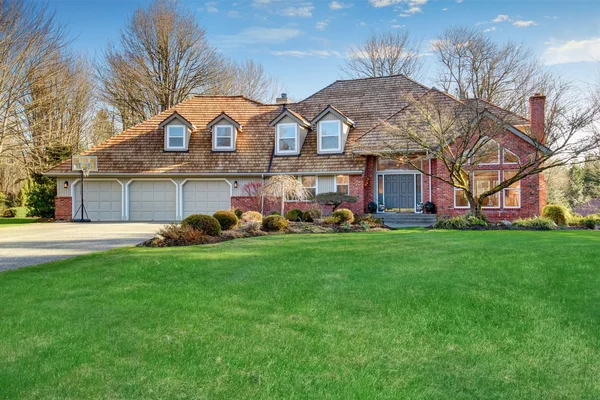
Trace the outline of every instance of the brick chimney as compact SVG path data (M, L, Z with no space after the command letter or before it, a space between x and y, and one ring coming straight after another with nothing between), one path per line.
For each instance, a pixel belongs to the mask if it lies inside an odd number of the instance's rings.
M537 93L529 98L530 112L530 132L531 136L539 142L545 145L545 106L546 96Z
M276 99L276 104L287 104L291 103L291 102L286 93L281 93L281 96Z

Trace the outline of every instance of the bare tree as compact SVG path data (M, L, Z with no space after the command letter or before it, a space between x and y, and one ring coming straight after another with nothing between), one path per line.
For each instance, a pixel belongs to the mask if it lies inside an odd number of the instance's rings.
M514 112L525 114L527 110L527 99L533 92L543 92L552 99L555 92L560 93L564 92L564 83L544 68L543 64L534 51L521 44L509 41L501 44L495 42L478 30L462 27L453 27L445 30L433 41L432 48L440 67L437 82L445 91L463 99L471 98L484 99Z
M91 147L101 143L113 136L117 133L114 124L114 115L104 108L100 108L96 113L91 123L86 140L86 146Z
M219 56L216 51L208 42L203 29L190 11L185 9L177 0L155 0L147 8L139 7L129 19L120 36L119 46L109 45L97 70L103 100L119 112L124 129L144 120L196 94L203 94L209 86L214 84L221 64Z
M219 95L242 95L255 100L267 103L271 103L282 92L286 92L283 86L277 79L265 72L263 65L252 60L248 59L240 63L224 60L218 76L213 87L209 88L211 93Z
M352 79L370 77L376 77L402 74L415 79L419 78L423 70L423 64L420 58L420 43L412 40L407 30L400 32L395 32L371 33L370 37L360 44L350 48L347 59L341 69L344 74Z
M470 180L471 172L490 157L491 152L498 152L497 144L501 144L509 124L499 116L488 111L486 102L461 102L433 88L423 96L407 98L408 106L402 111L402 117L387 125L386 149L379 155L397 157L422 173L462 190L475 217L481 215L481 208L490 197L529 176L541 173L547 170L581 161L582 156L597 148L600 143L600 136L594 127L600 113L599 103L579 101L574 96L561 102L565 107L548 110L544 131L531 133L541 135L542 144L538 141L533 142L534 150L516 160L514 173L504 177L483 191L478 191ZM436 161L438 168L429 172L422 162L428 157Z
M309 193L297 177L286 175L276 175L271 177L267 180L262 188L263 196L278 198L280 201L280 211L283 216L284 210L285 200L296 199L305 199L309 197Z

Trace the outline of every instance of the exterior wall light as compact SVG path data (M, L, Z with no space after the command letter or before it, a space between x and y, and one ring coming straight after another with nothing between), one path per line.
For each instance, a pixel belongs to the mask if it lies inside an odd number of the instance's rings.
M238 184L237 180L233 182L235 183L233 184L234 188L238 188Z
M64 181L63 187L66 189L68 189L69 185L69 181Z

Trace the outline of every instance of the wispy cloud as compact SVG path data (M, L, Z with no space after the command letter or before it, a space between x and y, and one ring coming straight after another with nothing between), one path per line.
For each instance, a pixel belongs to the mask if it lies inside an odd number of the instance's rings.
M268 6L281 0L253 0L253 1L252 5L257 8Z
M326 20L322 21L318 21L315 25L315 29L321 31L325 30L329 23L329 20Z
M293 28L277 28L255 27L249 27L236 34L218 36L217 39L221 47L227 48L233 48L256 44L278 44L298 37L303 34L300 30Z
M496 31L496 27L494 26L483 30L484 33L492 32Z
M517 27L526 27L538 25L533 21L531 20L524 21L526 20L520 20L512 22L514 23L512 24Z
M236 10L229 10L226 15L231 18L241 18L242 16L240 12Z
M295 7L288 7L281 10L280 14L287 17L312 17L312 11L314 8L310 2L306 4L301 6Z
M354 4L352 3L346 3L335 1L331 1L329 4L329 8L332 10L336 10L345 9L353 7Z
M282 51L274 51L270 53L277 56L288 56L300 58L307 57L319 57L324 58L334 56L338 57L342 55L338 51L332 50L286 50Z
M394 24L396 25L392 25L391 27L397 29L403 28L407 26L404 24L400 25L398 24Z
M549 43L549 47L545 51L543 55L546 64L559 64L579 62L594 62L598 59L600 59L600 37L581 40L577 40L554 42Z
M497 18L492 19L493 24L494 23L498 23L503 22L509 20L509 16L507 15L501 14L496 17Z
M378 8L385 7L393 5L403 5L401 4L407 5L409 9L414 7L418 7L427 4L428 0L369 0L369 3L374 7Z
M446 7L444 8L442 8L441 11L448 11L448 8Z

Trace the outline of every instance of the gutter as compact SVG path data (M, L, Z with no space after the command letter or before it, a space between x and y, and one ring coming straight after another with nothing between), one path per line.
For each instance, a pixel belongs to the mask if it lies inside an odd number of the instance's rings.
M339 174L348 175L353 175L364 174L363 170L334 170L330 171L321 171L317 172L313 171L300 171L270 172L234 172L212 173L171 173L167 172L149 173L141 173L131 172L127 173L113 172L95 172L90 175L92 177L129 177L133 176L140 177L218 177L245 176L259 176L263 177L268 176L272 176L285 174L298 175L318 175L318 176ZM79 173L76 171L69 171L71 172L49 173L43 173L42 175L50 177L70 177L68 176L78 177Z

